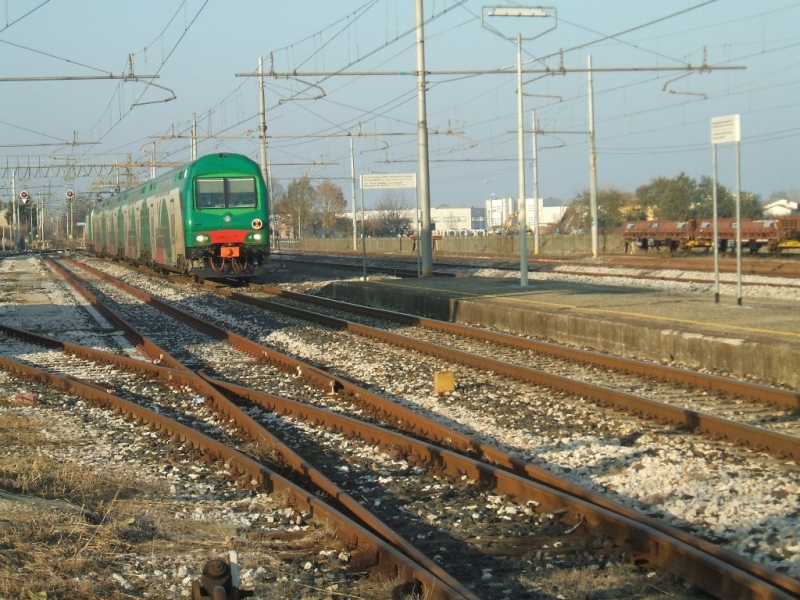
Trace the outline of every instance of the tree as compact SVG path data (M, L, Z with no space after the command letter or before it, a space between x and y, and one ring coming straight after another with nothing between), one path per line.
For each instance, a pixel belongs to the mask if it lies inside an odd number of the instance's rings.
M653 179L649 184L641 186L636 190L636 198L643 211L654 219L664 219L681 221L696 218L709 218L713 216L713 181L709 176L703 176L699 183L682 172L674 180L662 177ZM717 205L719 218L735 217L735 197L726 187L717 183ZM741 192L741 218L762 219L762 211L760 199L757 195L747 192Z
M407 235L412 229L412 219L408 217L409 206L410 204L403 193L399 193L393 190L389 190L385 192L376 206L378 213L377 222L378 220L377 235L388 236Z
M719 218L731 218L736 216L736 197L726 187L717 183L717 213ZM702 200L698 206L697 217L713 217L713 179L704 175L699 183L698 188L702 195ZM740 210L742 218L763 219L761 202L759 196L742 190L740 196Z
M323 235L331 235L335 231L338 219L341 214L346 211L347 203L342 190L339 186L326 179L316 188L317 196L321 213L321 220Z
M800 201L800 190L796 189L791 189L789 190L783 190L775 191L771 193L768 200L771 202L784 199L794 201Z
M635 201L632 194L610 187L598 191L597 198L597 220L598 229L609 229L621 226L626 214ZM573 199L572 204L575 210L575 219L581 228L590 229L592 224L591 213L591 200L589 190L584 190Z
M685 220L696 216L697 207L702 197L695 180L691 178L684 173L680 173L676 178L672 179L661 177L653 179L649 184L641 186L636 190L635 195L640 206L655 219Z
M336 221L333 228L335 237L346 238L351 238L353 235L353 220L349 217L339 217Z
M303 174L299 180L293 178L284 197L276 201L274 210L280 217L284 224L293 229L297 238L302 231L307 231L313 228L317 210L317 192L313 187L307 174Z

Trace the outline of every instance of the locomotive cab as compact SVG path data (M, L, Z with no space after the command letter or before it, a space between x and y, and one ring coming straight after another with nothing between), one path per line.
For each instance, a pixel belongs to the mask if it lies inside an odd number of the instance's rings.
M259 214L261 204L267 200L264 194L259 194L257 177L236 176L198 176L192 183L192 194L184 201L188 225L186 255L191 262L190 269L200 280L209 277L246 277L261 269L265 259L263 249L268 242L264 221Z

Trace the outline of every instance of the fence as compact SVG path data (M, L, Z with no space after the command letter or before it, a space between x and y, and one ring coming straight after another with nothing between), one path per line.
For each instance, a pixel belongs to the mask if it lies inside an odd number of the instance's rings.
M453 256L508 256L519 255L519 235L496 235L495 236L433 237L433 254ZM592 255L591 234L548 234L540 236L539 253L543 255ZM362 252L361 239L357 243L357 248L353 248L353 239L305 238L300 240L276 240L273 244L273 250L299 250L313 252L338 253ZM416 239L409 237L398 237L394 238L366 238L366 252L372 254L407 254L412 255L416 253ZM598 238L598 254L623 254L626 248L620 233L601 233ZM534 236L528 235L528 252L531 257L534 251Z

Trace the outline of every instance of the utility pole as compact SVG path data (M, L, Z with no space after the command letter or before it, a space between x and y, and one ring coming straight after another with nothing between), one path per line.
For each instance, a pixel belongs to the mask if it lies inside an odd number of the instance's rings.
M357 251L357 238L356 199L356 186L355 163L354 146L353 137L350 135L350 147L351 169L351 185L352 203L353 213L352 217L353 229L353 250Z
M540 239L539 234L539 195L538 178L537 145L537 128L535 110L531 110L532 122L532 177L533 193L535 205L534 212L534 255L538 255Z
M272 197L271 182L269 178L267 151L267 130L266 119L265 96L263 69L263 57L259 57L259 127L260 149L260 167L266 186L267 194L268 222L270 237L270 244L272 241L272 235L274 230L273 225Z
M592 223L591 228L592 252L593 259L598 257L598 218L597 195L596 151L595 142L594 117L592 67L591 54L588 57L588 89L589 111L590 173L590 206Z
M18 241L19 233L19 223L18 206L16 194L16 169L12 169L11 181L12 199L12 233L11 231L12 238L11 242L12 244L12 248L15 248Z
M522 73L522 36L518 33L517 38L517 81L518 145L518 181L519 203L518 211L520 254L520 287L528 287L527 228L527 218L524 165L524 127L523 104Z
M425 72L423 0L416 0L416 13L417 77L418 105L418 157L419 171L420 201L422 212L422 230L420 239L421 259L421 277L431 277L433 273L431 221L430 216L430 195L428 134L426 110L426 76Z

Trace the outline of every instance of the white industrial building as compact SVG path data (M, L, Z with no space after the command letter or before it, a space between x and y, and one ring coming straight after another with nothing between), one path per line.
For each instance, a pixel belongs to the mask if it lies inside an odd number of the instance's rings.
M466 207L447 207L431 208L430 215L431 222L434 226L434 235L445 237L502 234L508 230L518 231L518 221L517 200L513 198L492 198L486 201L486 208ZM540 231L552 224L558 223L563 216L566 206L559 202L556 206L552 201L539 198L539 219ZM526 201L528 229L532 231L535 223L535 201L529 197ZM412 223L412 229L416 230L414 215L415 209L406 209L398 212ZM365 219L378 219L382 211L371 210L365 212Z
M799 203L795 201L791 201L786 199L782 199L763 205L763 213L765 217L772 218L777 218L791 215L797 213Z
M471 235L482 235L486 233L487 226L485 208L463 207L457 208L441 207L439 208L431 208L430 215L431 222L434 226L434 234L446 237L460 235L464 236ZM412 229L416 231L419 224L415 224L414 208L396 211L412 223ZM371 210L365 212L365 219L379 219L383 211Z
M519 212L517 198L492 198L486 201L487 233L492 234L501 234L510 230L518 231L519 222L518 218ZM538 206L538 221L540 232L548 226L560 222L567 207L563 203L539 198L538 203L532 198L527 198L525 206L527 226L528 230L533 231L537 221L536 211Z

